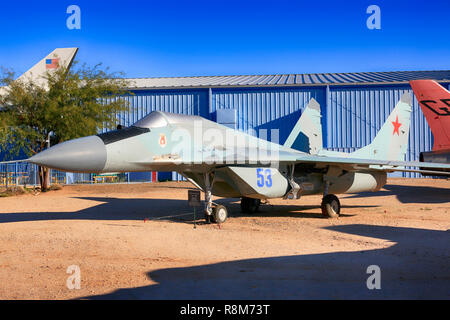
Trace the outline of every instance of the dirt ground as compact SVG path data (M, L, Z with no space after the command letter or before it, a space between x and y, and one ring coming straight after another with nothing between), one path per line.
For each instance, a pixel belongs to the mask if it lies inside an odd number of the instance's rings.
M399 299L450 298L450 181L425 179L390 179L381 192L341 195L342 216L336 219L324 219L320 213L320 196L305 197L299 200L272 200L253 215L241 215L238 199L220 199L216 201L229 207L230 217L224 225L204 224L202 214L198 213L196 222L187 201L188 183L177 182L152 184L67 186L60 190L36 195L28 194L0 199L0 299L284 299ZM68 289L68 278L78 276L81 288ZM367 283L375 283L375 275L379 275L381 289L368 290ZM378 266L380 272L368 271L368 266ZM80 272L73 274L69 266L77 266Z

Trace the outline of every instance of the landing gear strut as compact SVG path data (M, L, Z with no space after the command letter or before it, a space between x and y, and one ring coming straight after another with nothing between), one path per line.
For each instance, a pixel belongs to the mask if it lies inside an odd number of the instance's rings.
M205 181L205 219L207 223L219 223L219 224L223 223L227 220L228 216L228 212L225 206L220 205L213 203L212 198L212 189L214 182L214 173L207 173L204 175Z
M301 195L301 187L295 182L294 177L295 169L295 165L291 165L293 166L288 167L290 171L290 175L289 176L288 181L291 187L291 189L284 197L284 199L300 199Z
M323 215L330 218L334 218L339 217L341 207L340 202L336 195L332 194L328 194L328 190L329 184L330 183L326 182L325 187L324 193L324 197L322 200L321 207L322 215Z
M241 200L241 211L244 213L248 213L252 214L258 211L260 204L260 199L256 199L244 197L242 197Z

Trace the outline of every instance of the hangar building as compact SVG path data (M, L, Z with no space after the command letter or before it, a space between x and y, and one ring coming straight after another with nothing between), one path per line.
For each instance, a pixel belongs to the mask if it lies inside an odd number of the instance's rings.
M261 129L279 129L280 144L284 142L311 98L315 98L321 105L323 136L323 146L330 150L350 152L369 144L373 139L404 92L409 92L413 98L413 105L407 161L418 161L420 152L432 150L433 136L409 84L409 80L420 79L434 79L450 90L450 69L439 71L414 71L380 72L301 74L230 76L212 76L169 78L145 78L129 79L132 95L124 97L129 101L129 110L118 115L121 125L128 126L155 110L201 116L236 129L248 132L253 128L257 132ZM35 183L36 169L30 165L20 164L18 165L2 165L1 172L12 173L17 182L18 172L28 172L27 176ZM92 176L87 175L52 172L56 180L71 183L92 181ZM126 175L128 181L149 181L157 179L154 173L132 173ZM182 180L182 176L172 173L159 173L158 180ZM409 177L421 177L414 173L398 173L390 175Z
M450 70L439 71L368 72L354 73L290 74L276 75L222 76L187 77L175 78L149 78L129 79L131 84L130 90L134 95L127 97L130 109L119 116L122 125L130 125L154 110L194 115L198 115L225 125L247 132L251 129L279 129L280 143L284 142L311 98L315 98L321 106L324 147L331 150L349 152L369 144L373 139L404 92L409 92L413 98L413 107L408 151L405 161L418 161L420 151L432 150L433 136L409 84L409 80L420 79L433 79L450 89ZM406 177L419 177L420 175L412 173L399 173ZM182 178L174 174L173 179Z

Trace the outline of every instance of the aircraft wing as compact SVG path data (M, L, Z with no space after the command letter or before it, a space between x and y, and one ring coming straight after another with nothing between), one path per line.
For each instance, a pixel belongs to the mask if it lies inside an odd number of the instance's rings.
M434 174L450 175L450 164L446 164L426 162L394 161L388 160L378 160L364 159L345 157L335 157L312 155L295 151L281 150L275 154L263 156L258 156L258 164L282 163L283 164L311 164L318 168L332 166L338 167L348 171L372 171L395 172L395 171ZM242 155L246 154L243 149L242 152L237 152L233 162L228 157L225 161L223 158L221 163L228 164L234 163L239 164L252 164L251 157ZM217 159L217 156L205 160L210 163ZM419 169L412 169L414 168L421 168Z
M449 169L450 165L448 164L427 163L423 162L394 161L386 160L378 160L364 159L341 157L332 157L322 156L307 155L303 156L297 157L296 161L300 163L317 163L341 165L366 166L390 166L395 167L402 166L413 167L436 168Z
M443 164L423 162L394 161L384 160L375 160L351 158L331 157L308 155L297 157L295 163L305 163L314 164L317 166L337 166L347 170L363 171L370 170L389 172L399 171L402 172L407 172L428 173L448 175L450 176L450 172L444 170L450 170L450 164ZM408 169L417 167L421 169ZM432 170L425 170L427 169L434 169Z

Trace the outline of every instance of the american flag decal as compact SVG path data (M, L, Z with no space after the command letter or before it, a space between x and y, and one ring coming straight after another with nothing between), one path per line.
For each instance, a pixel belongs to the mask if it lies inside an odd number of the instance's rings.
M59 59L46 59L46 69L57 69L59 66Z

